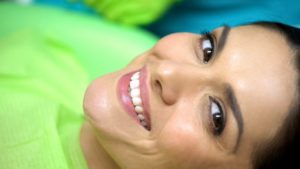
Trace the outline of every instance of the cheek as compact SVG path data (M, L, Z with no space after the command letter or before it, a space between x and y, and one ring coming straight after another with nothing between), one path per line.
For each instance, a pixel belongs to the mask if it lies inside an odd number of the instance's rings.
M209 150L209 143L204 133L199 124L195 123L190 120L182 118L178 118L176 119L174 118L169 120L164 129L162 130L159 141L159 145L164 154L168 157L173 164L177 166L181 166L183 168L190 166L194 166L192 167L198 166L205 161L206 154Z

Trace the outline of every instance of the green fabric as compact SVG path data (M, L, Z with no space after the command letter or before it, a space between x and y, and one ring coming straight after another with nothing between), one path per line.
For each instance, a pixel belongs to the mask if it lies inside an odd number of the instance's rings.
M84 91L91 80L98 76L115 70L124 66L136 55L152 46L155 42L156 38L144 32L115 25L96 18L42 6L22 6L6 3L0 3L0 121L0 169L83 169L87 168L79 143L79 134L81 125L84 120L82 108L82 102Z
M154 21L161 16L178 0L83 0L86 4L104 16L112 20L128 25L146 25Z

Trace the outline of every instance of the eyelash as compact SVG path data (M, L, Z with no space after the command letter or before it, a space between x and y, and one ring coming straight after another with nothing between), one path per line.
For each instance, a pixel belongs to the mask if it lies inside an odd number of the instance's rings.
M208 108L209 114L210 124L212 131L215 136L220 136L222 133L225 127L226 123L226 118L225 113L219 101L216 99L210 96L209 99L210 100L209 105L209 110ZM214 54L215 47L214 42L214 37L212 33L208 32L203 32L202 35L201 42L200 40L201 45L200 45L203 52L203 63L207 64L212 58ZM213 104L217 107L220 112L216 113L213 114L212 110L212 106ZM204 42L208 42L205 40L208 40L210 45L204 44ZM205 46L210 46L209 49L204 49Z
M226 125L226 114L223 109L219 101L216 99L210 96L209 99L209 110L208 108L209 114L210 124L212 131L215 136L220 136L223 132L224 129ZM213 107L212 109L213 104L215 104L219 110L219 112L217 113L213 113L212 111Z
M201 43L200 47L201 45L201 49L203 52L203 63L207 64L212 58L214 53L215 46L214 45L214 38L212 34L213 33L208 32L204 32L202 33L203 37L200 42ZM204 45L205 47L207 44L205 46L204 44L205 41L206 43L208 39L209 42L211 47L208 49L204 49Z

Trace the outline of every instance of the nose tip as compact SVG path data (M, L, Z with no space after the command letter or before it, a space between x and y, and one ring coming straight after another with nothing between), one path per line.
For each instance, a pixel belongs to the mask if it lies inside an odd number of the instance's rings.
M158 93L165 104L170 105L174 104L177 100L180 93L180 85L178 81L178 71L180 70L176 64L174 62L166 60L162 60L157 66L154 70L155 70L153 74L153 82L155 90Z

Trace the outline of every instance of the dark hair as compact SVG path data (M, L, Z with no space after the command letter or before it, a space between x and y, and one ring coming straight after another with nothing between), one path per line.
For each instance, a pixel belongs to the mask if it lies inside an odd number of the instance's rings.
M295 97L293 103L292 103L287 116L283 124L280 128L275 137L267 142L261 144L256 147L252 155L252 159L253 169L280 169L293 168L297 169L300 168L300 108L299 110L300 102L300 77L299 79L300 71L300 29L280 23L274 22L256 22L252 24L254 25L261 26L270 30L276 31L282 35L285 39L293 51L294 55L292 64L297 72L296 89Z

